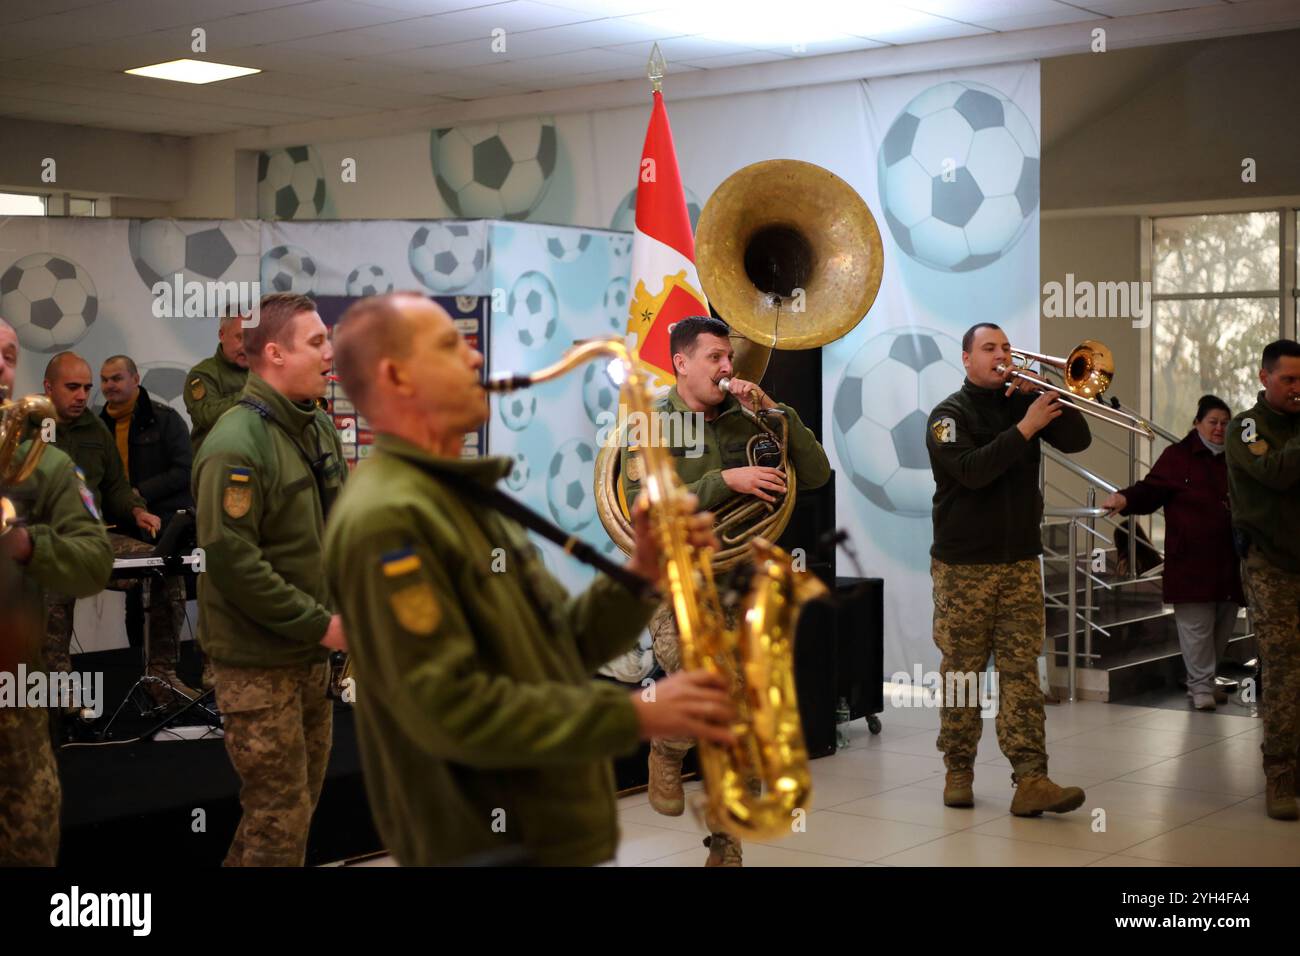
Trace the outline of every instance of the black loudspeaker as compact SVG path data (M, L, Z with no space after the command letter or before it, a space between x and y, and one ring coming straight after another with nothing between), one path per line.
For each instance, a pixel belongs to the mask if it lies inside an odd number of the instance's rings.
M883 707L883 578L837 578L836 585L838 611L835 622L835 636L837 664L835 693L837 699L847 699L852 719L881 713Z
M804 606L798 625L794 656L796 687L805 743L811 759L834 754L836 749L836 619L837 610L832 602L816 601Z

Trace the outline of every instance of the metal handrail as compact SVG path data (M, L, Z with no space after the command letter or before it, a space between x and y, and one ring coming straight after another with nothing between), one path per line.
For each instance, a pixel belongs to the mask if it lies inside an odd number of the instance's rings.
M1156 435L1172 443L1177 443L1181 441L1184 436L1178 436L1156 423L1148 420L1147 423ZM1136 415L1138 413L1124 405L1116 399L1108 403L1114 408L1127 413Z
M1110 493L1118 492L1119 487L1092 472L1053 449L1045 447L1043 451L1044 457L1060 465L1077 476Z

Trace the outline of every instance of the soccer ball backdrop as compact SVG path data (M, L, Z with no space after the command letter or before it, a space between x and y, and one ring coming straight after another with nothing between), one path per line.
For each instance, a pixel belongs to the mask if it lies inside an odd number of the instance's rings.
M309 220L318 218L324 209L326 194L323 165L315 148L310 146L299 146L262 152L259 156L258 175L258 212L260 218Z
M964 376L959 342L944 333L919 327L891 329L870 338L847 363L833 400L833 439L838 458L853 487L877 507L906 517L930 517L934 487L926 443L928 416L935 405L959 388Z
M630 192L626 194L617 207L611 221L610 229L623 232L634 232L637 188L633 188ZM698 196L688 187L683 184L683 192L686 200L691 229L695 231L702 206Z
M522 221L540 204L545 195L555 169L558 147L553 117L531 117L511 121L433 130L431 134L431 159L436 185L442 197L455 215L470 218L501 218Z
M351 271L347 278L346 290L347 296L360 297L372 296L393 291L393 283L381 266L371 264L362 264Z
M433 291L444 294L463 288L473 280L485 264L486 255L482 241L465 224L436 224L417 228L411 239L408 251L410 267L421 283Z
M253 279L259 252L259 235L257 230L240 221L209 222L166 219L130 220L128 227L129 252L138 274L149 289L161 281L171 285L176 274L181 274L183 283Z
M261 259L261 280L263 293L276 292L287 292L310 294L315 290L318 272L316 263L308 252L298 247L290 245L279 245L267 252Z
M168 361L141 362L138 366L141 377L141 386L146 389L152 399L163 402L178 412L186 423L190 422L184 399L184 390L189 369L186 365Z
M527 271L515 281L508 296L507 307L519 342L528 348L535 348L550 340L556 331L558 319L558 303L553 285L545 275L536 271Z
M564 442L552 457L548 471L546 490L548 506L556 522L566 531L574 532L584 529L595 516L595 502L591 489L593 484L595 453L591 443L575 437Z
M617 414L619 399L619 388L613 384L606 371L606 363L602 362L589 363L583 374L582 395L583 406L590 421L595 425L599 426L613 419Z
M521 432L531 424L537 408L537 399L535 393L518 391L503 394L498 402L499 412L503 422L511 431Z
M53 253L43 252L25 256L14 263L0 277L0 314L13 326L23 347L37 352L52 353L70 348L84 337L98 312L98 300L95 285L88 273L73 261Z
M958 273L978 269L1000 259L1026 231L1039 199L1039 146L1031 122L1009 97L986 85L967 81L950 81L931 87L913 99L891 125L880 147L878 162L879 189L886 221L897 245L913 259L938 270Z
M613 330L620 334L625 332L628 324L629 298L629 279L622 277L616 277L609 282L604 295L604 305L605 313Z

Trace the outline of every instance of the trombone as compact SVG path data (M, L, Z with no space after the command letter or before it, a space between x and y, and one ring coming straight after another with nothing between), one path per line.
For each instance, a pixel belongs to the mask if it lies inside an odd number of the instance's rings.
M1100 398L1110 385L1114 375L1114 357L1106 345L1093 340L1085 340L1063 358L1012 348L1012 367L998 364L997 371L1031 383L1040 390L1053 390L1080 412L1093 416L1152 440L1155 435L1149 424L1140 417L1103 403ZM1043 368L1051 367L1063 377L1064 388L1025 374L1025 370L1035 361Z

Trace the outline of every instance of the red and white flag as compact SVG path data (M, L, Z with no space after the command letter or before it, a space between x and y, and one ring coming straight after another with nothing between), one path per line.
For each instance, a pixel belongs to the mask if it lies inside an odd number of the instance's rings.
M640 165L636 202L635 229L632 252L631 295L627 333L634 338L641 360L659 371L658 384L669 385L675 381L669 346L669 327L686 316L710 314L697 274L694 259L694 241L667 114L660 91L653 94L653 107Z

